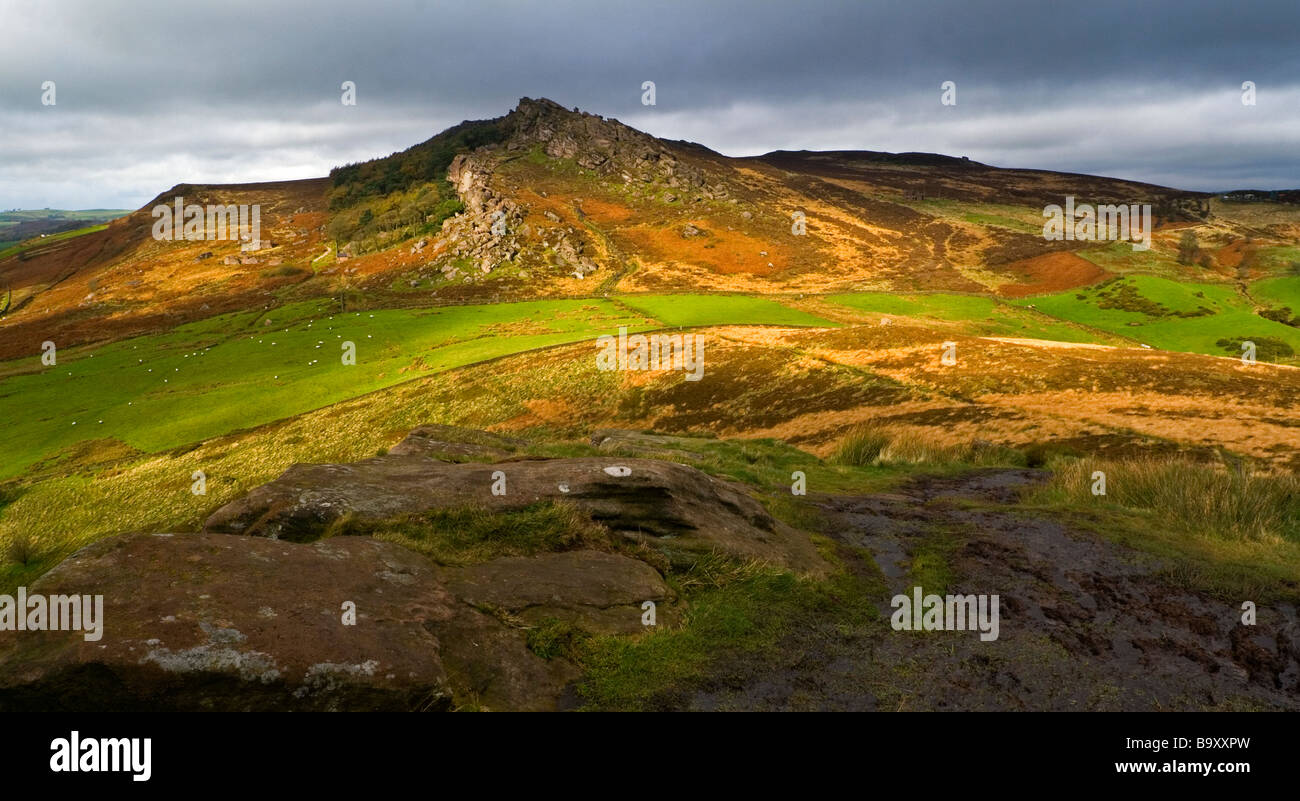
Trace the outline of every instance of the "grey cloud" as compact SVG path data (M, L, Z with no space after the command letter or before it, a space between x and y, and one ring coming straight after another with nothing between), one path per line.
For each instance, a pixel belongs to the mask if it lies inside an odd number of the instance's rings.
M734 156L783 149L939 150L1002 165L1088 171L1202 188L1300 186L1296 129L1300 129L1300 8L1291 0L1239 3L1105 0L1080 6L1013 0L974 3L903 0L787 3L756 0L639 3L589 2L321 2L133 3L128 10L96 2L0 0L8 44L0 53L0 206L136 206L177 181L264 180L325 173L332 165L401 150L460 120L501 115L522 96L541 96L621 119L658 135L692 139ZM1237 99L1244 79L1259 84L1259 106L1246 110ZM346 79L358 83L359 106L339 105L339 84ZM939 106L939 83L957 81L959 106ZM58 81L58 107L40 107L40 83ZM639 104L643 80L657 82L657 107Z

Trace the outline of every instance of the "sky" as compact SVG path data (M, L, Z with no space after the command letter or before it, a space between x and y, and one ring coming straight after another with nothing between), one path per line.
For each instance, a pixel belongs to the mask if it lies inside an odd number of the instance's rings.
M1201 191L1300 187L1300 3L1295 0L1135 0L1076 3L1010 0L702 0L671 2L548 0L244 2L57 0L0 0L0 208L137 208L177 183L233 183L323 176L331 167L403 150L462 120L501 116L527 95L611 117L657 136L694 141L731 156L755 155L774 150L825 149L938 152L991 164L1109 175ZM356 105L341 103L345 80L356 84ZM955 105L942 103L945 81L955 84ZM1243 104L1243 82L1255 84L1254 105ZM655 105L643 104L645 81L655 84Z

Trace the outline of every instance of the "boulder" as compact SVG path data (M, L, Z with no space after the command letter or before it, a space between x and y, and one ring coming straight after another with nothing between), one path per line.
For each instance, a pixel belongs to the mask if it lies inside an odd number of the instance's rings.
M107 539L80 550L33 584L27 594L103 595L103 638L88 642L81 631L13 631L0 638L0 710L307 710L444 710L467 704L496 709L551 709L578 671L564 660L545 661L527 649L523 633L458 600L447 588L436 567L415 552L367 538L336 538L308 545L218 534L139 534ZM344 625L344 603L355 603L355 625Z

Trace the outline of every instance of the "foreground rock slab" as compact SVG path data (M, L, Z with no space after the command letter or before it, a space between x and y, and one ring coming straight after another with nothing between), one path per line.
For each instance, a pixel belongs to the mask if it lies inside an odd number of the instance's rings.
M86 641L81 631L8 631L0 641L0 710L443 710L467 705L496 709L551 709L576 671L568 662L543 660L525 647L523 633L460 601L447 589L438 569L417 553L367 538L336 538L307 545L217 534L144 534L103 540L76 553L27 589L29 594L104 595L103 634L99 641ZM355 625L345 625L345 604L355 604Z
M524 460L485 464L451 464L414 454L385 455L350 464L297 464L273 481L218 509L204 524L207 531L303 541L319 538L335 520L347 515L363 519L381 519L433 510L472 506L501 510L520 508L543 501L567 501L585 510L593 519L628 538L671 551L718 551L741 558L760 560L816 575L828 568L806 535L773 518L760 503L733 485L688 466L655 460L606 457Z

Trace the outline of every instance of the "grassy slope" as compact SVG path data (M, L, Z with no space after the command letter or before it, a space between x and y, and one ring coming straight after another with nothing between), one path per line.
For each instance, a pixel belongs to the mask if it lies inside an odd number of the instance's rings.
M868 292L829 296L827 300L862 312L900 316L930 318L946 321L971 323L970 332L977 335L1021 337L1072 342L1105 342L1104 338L1077 326L1047 318L1030 310L1016 307L989 297L938 293L903 295L890 293Z
M1253 267L1269 272L1279 272L1291 269L1293 265L1300 264L1300 247L1292 246L1272 246L1260 248L1254 255Z
M1200 269L1178 264L1175 253L1158 246L1146 251L1134 250L1130 242L1118 241L1103 246L1076 251L1078 256L1095 264L1109 272L1122 275L1133 273L1148 274L1177 279L1182 279Z
M728 324L741 324L832 327L836 324L802 311L790 308L766 298L738 295L634 295L618 297L619 302L637 311L657 319L670 326L681 327L695 327Z
M60 358L57 367L12 376L0 384L0 417L26 422L6 429L0 441L6 457L0 477L16 475L33 463L87 438L116 438L141 451L158 451L302 413L412 378L422 372L443 370L531 349L587 339L624 325L637 330L653 327L653 321L629 314L608 301L541 301L526 303L419 310L393 310L329 315L312 302L272 312L273 327L254 324L256 315L237 314L180 327L170 334L139 338ZM342 342L356 343L357 365L342 365Z
M1276 307L1289 307L1296 315L1300 315L1300 276L1267 279L1255 282L1250 288L1251 294L1258 300Z
M365 457L395 440L390 432L435 419L481 426L513 415L518 401L550 397L557 388L594 381L602 385L574 396L592 399L616 397L618 377L596 371L586 360L575 375L574 364L531 363L517 374L499 375L500 385L477 386L465 372L438 375L294 418L284 426L272 426L181 453L141 458L95 475L60 477L31 486L0 517L0 533L34 532L36 558L27 565L0 564L0 589L27 583L80 544L126 530L187 530L216 506L280 472L291 461L345 461ZM573 638L571 632L546 630L586 669L580 692L586 707L621 709L654 707L711 678L719 661L765 659L788 633L814 625L879 626L872 604L886 592L877 577L840 572L824 581L801 580L782 572L722 560L668 576L689 607L687 627L666 627L634 640L620 637ZM788 490L791 471L802 470L818 492L877 492L912 472L955 472L966 465L842 465L825 462L775 440L717 440L700 437L677 445L702 457L698 463L706 472L748 482L776 515L808 530L818 530L817 515ZM1132 546L1177 558L1176 572L1166 578L1177 585L1252 597L1294 574L1295 541L1263 542L1230 540L1198 527L1189 540L1186 525L1175 531L1142 511L1107 507L1105 528ZM944 532L928 532L913 569L929 587L953 567L944 556ZM259 319L251 314L211 320L187 330L190 338L239 335ZM1072 497L1036 499L1054 513L1084 514ZM593 450L586 442L553 442L547 455L579 455ZM210 495L199 498L189 493L190 471L207 470ZM480 403L491 407L487 415L473 409ZM458 521L450 532L466 533Z
M0 365L0 417L25 421L0 433L0 447L6 455L0 478L15 476L31 465L86 440L114 439L140 451L157 452L307 412L435 371L441 371L528 350L584 340L615 331L622 325L637 332L669 325L766 324L827 326L831 323L765 299L712 296L639 297L626 304L637 310L662 310L663 317L633 312L610 300L567 300L409 310L383 310L331 315L322 300L274 310L264 319L258 312L227 315L180 327L169 334L145 337L60 356L57 367L42 368L37 358ZM341 345L347 340L357 344L357 365L343 366Z
M1300 352L1300 330L1256 316L1250 303L1232 287L1223 285L1184 283L1152 276L1134 275L1121 279L1122 283L1131 286L1140 297L1162 305L1171 312L1194 312L1202 308L1210 310L1211 314L1193 317L1180 317L1169 314L1157 316L1129 308L1101 308L1101 287L1089 287L1042 297L1011 301L1023 307L1033 303L1037 309L1053 316L1132 338L1161 349L1228 356L1229 352L1215 343L1220 339L1261 337L1278 338Z

